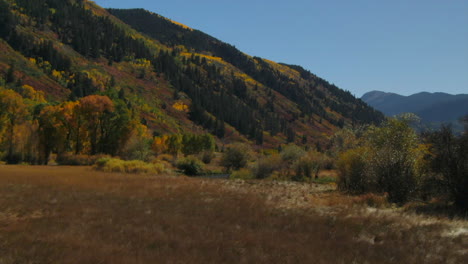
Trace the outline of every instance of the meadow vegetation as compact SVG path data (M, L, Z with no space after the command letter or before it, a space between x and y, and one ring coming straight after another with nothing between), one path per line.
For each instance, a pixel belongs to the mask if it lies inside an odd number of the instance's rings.
M158 174L165 172L164 164L160 163L147 163L143 161L139 160L133 160L127 161L114 158L101 158L95 162L93 168L100 171L107 172L131 173Z
M456 226L444 217L466 218L468 213L468 118L464 133L455 134L449 126L418 134L403 120L387 118L353 96L298 66L281 64L248 55L199 31L180 26L155 14L140 10L103 10L89 1L53 0L0 0L0 263L55 263L67 258L72 263L146 263L155 259L168 262L250 263L254 262L369 263L461 263L466 257L466 221ZM211 181L190 176L229 176L230 180ZM440 221L410 213L442 214ZM140 29L145 36L116 18L111 13ZM161 27L144 27L148 21Z
M467 257L466 244L468 226L466 220L452 220L419 216L412 213L394 209L386 209L385 198L378 195L349 196L333 191L335 187L329 184L311 185L307 183L269 181L213 180L197 178L146 175L142 174L108 173L93 170L89 167L0 165L0 219L1 263L149 263L154 261L184 263L302 263L464 263Z
M92 95L84 97L75 102L67 102L55 105L45 105L40 93L36 94L33 89L13 90L0 87L0 158L8 164L22 163L39 164L48 164L52 153L56 157L54 162L63 165L95 165L96 169L104 171L159 173L177 168L180 172L192 176L224 171L233 174L232 178L251 178L317 182L320 170L334 168L338 171L337 183L340 190L354 194L376 193L385 194L389 202L401 205L414 200L429 201L436 198L443 200L466 212L468 197L467 132L456 136L449 127L443 127L438 131L424 133L419 136L404 120L390 119L381 126L371 126L356 130L344 129L331 136L326 147L321 148L291 144L279 146L277 150L267 150L255 149L247 143L236 143L224 146L215 162L212 161L218 148L215 137L211 133L150 135L148 128L131 117L130 111L118 97L112 99L105 95ZM163 164L157 156L169 156ZM209 164L209 169L203 168ZM120 157L115 159L110 156Z
M468 198L468 129L462 135L455 135L449 127L443 125L439 131L422 133L419 137L406 121L391 119L381 127L371 127L366 130L356 145L342 152L337 161L337 168L339 172L338 186L341 190L356 194L371 193L384 193L388 196L388 200L393 203L402 204L411 200L419 200L428 201L432 199L442 199L454 205L466 215Z
M184 174L188 175L193 176L199 175L203 173L203 169L204 165L197 157L193 156L188 156L178 160L176 164L176 167L181 170Z

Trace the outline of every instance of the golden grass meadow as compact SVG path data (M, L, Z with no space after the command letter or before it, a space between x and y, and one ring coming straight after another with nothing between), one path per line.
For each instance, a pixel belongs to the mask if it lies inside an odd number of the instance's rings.
M0 165L0 264L25 263L468 263L468 224L467 220L430 217L386 206L369 207L369 200L378 201L364 196L347 196L336 191L333 184L316 184L270 181L251 181L193 178L181 176L142 175L98 172L89 167L45 166L12 166Z

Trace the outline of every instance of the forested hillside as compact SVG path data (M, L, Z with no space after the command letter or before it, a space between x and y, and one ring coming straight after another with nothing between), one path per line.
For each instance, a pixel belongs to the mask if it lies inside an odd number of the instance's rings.
M298 119L310 125L320 127L316 124L326 120L333 126L342 126L346 123L379 123L383 118L381 114L375 111L360 100L355 98L348 92L342 90L298 66L277 63L257 57L252 57L239 51L233 46L216 39L204 33L173 22L161 16L142 9L123 10L115 9L109 9L108 11L139 31L169 46L181 49L182 55L195 54L206 57L207 61L216 60L233 67L231 75L240 75L240 81L247 84L247 92L253 89L252 96L257 98L268 98L265 106L269 106L274 114L276 105L283 111L290 111L293 116L287 119L292 123ZM294 107L281 105L275 97L275 93L293 102ZM230 78L229 74L222 74L216 79ZM276 132L274 128L269 127L263 124L270 131ZM243 98L243 92L234 95ZM265 89L265 93L257 92L261 88ZM236 84L234 90L242 85ZM292 109L296 110L295 114Z
M0 0L0 137L1 151L10 161L19 160L34 162L46 162L50 153L98 154L102 153L122 156L143 145L151 145L155 137L171 134L196 134L211 133L224 143L239 140L265 147L276 147L287 142L319 144L340 127L381 122L384 117L359 99L301 68L246 55L233 47L205 34L143 10L105 10L87 0Z

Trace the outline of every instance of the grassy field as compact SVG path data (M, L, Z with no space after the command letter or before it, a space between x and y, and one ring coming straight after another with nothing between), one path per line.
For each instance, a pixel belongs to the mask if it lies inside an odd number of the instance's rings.
M289 182L216 180L164 176L116 174L97 172L88 167L60 167L8 166L0 165L0 264L25 263L468 263L468 222L464 220L452 220L415 215L396 209L379 209L368 207L366 197L350 197L337 193L331 184L302 184Z

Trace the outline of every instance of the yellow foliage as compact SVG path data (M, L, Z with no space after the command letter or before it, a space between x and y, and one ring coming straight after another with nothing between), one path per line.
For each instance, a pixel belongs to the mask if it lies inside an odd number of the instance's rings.
M56 80L60 80L62 77L62 72L56 70L52 70L52 75Z
M52 70L52 66L49 61L42 61L40 60L37 62L37 66L45 71L45 72L50 73Z
M224 64L222 65L227 65L228 63L226 62L220 57L211 56L206 54L196 53L185 52L181 52L180 55L186 57L190 57L193 55L201 57L199 58L204 58L209 62L216 62Z
M177 45L173 47L175 48L173 49L177 49L183 52L186 52L187 51L187 47L183 45Z
M184 51L185 52L181 52L180 55L186 57L190 57L193 53L188 52Z
M38 157L39 153L37 146L39 140L35 133L38 128L38 124L37 120L29 120L25 122L14 127L13 140L14 152L21 153L22 156L27 155L31 156Z
M97 170L108 172L131 173L145 173L158 174L163 173L165 169L163 163L148 163L138 160L126 161L118 159L112 158L104 158L97 160L93 168Z
M144 125L140 123L136 124L135 123L134 129L135 127L135 132L136 132L138 137L144 139L144 138L146 139L150 138L150 133L146 125Z
M205 58L206 59L208 63L212 63L214 64L226 75L233 73L235 77L243 79L246 83L246 84L252 88L255 86L259 87L263 86L263 85L255 80L250 76L241 71L237 68L222 59L222 58L199 53L181 52L180 55L189 58L193 55L198 56L201 58Z
M264 61L268 63L270 66L271 67L279 72L283 75L287 76L292 79L300 79L300 73L297 71L287 66L285 66L270 60L264 59Z
M206 58L208 60L220 62L224 63L224 61L221 57L217 57L208 55L200 54L200 56Z
M142 58L138 59L135 59L130 62L133 66L141 68L150 68L151 66L151 62L149 60Z
M243 79L246 83L247 84L253 87L254 86L256 85L259 86L262 84L258 82L248 75L242 72L236 71L233 76Z
M38 103L46 103L46 101L44 97L44 93L41 91L36 91L32 86L28 85L23 85L22 87L22 91L21 93L23 97L31 100Z
M101 114L106 111L113 112L114 110L114 105L110 98L106 96L95 95L91 95L81 98L79 101L79 110L87 116L88 120L89 120L100 117Z
M180 101L179 101L175 103L174 102L173 108L179 111L181 111L188 112L189 110L189 109L188 105L187 105Z
M101 71L101 70L94 68L93 68L86 71L82 71L82 73L86 74L86 77L91 79L93 86L97 87L99 90L103 91L109 79L109 76Z
M348 150L340 155L337 162L338 174L339 175L338 182L338 187L343 190L348 190L354 192L361 192L369 188L369 184L370 182L366 173L369 157L371 150L367 147L359 147L357 148Z
M4 144L4 143L8 145L9 150L13 150L14 146L16 145L15 138L17 135L15 132L18 126L23 124L26 120L29 115L26 105L21 95L12 90L2 89L0 91L0 144Z
M430 151L430 144L417 144L419 145L415 148L410 150L415 163L415 174L417 178L417 180L421 180L421 179L425 174L430 167L430 161L426 157L432 154Z
M168 135L166 135L159 137L155 137L153 142L152 147L153 151L158 154L165 153L167 150L167 144L166 144L168 137Z
M175 21L168 19L168 20L174 24L175 24L183 28L188 30L193 31L193 29L183 24L176 21Z

